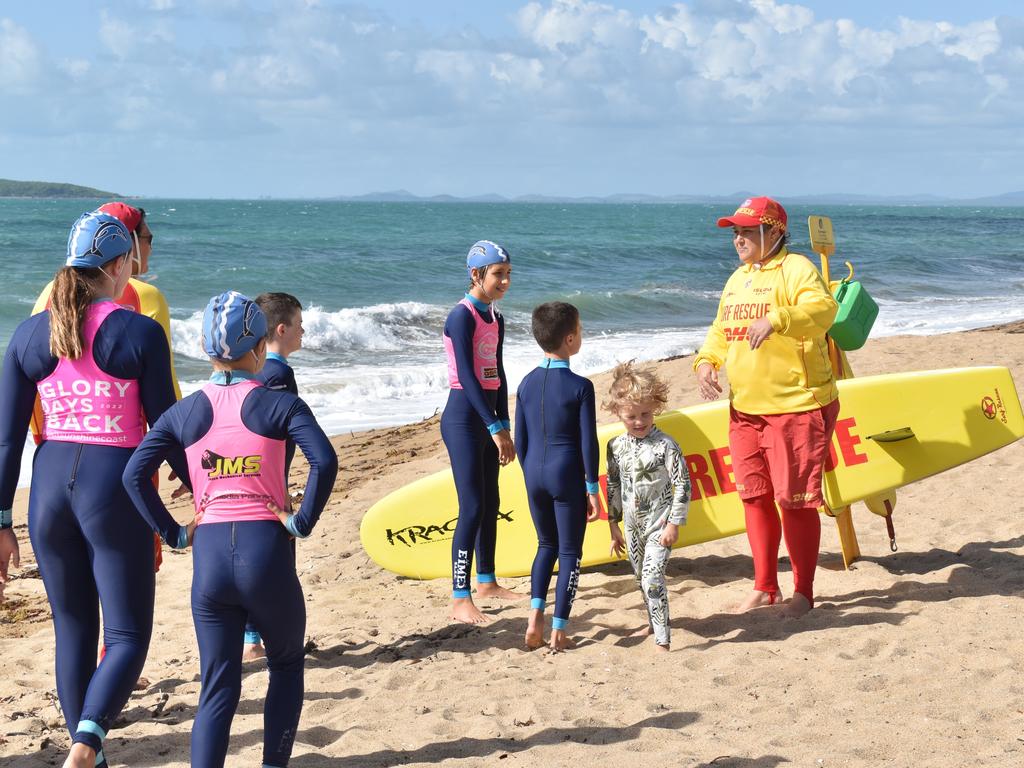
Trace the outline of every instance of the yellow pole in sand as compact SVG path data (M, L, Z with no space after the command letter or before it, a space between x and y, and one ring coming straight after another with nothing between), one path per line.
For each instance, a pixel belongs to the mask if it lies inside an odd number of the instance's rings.
M831 221L827 216L808 216L808 225L812 247L821 258L821 273L827 289L831 292L829 265L829 258L835 251L835 240ZM833 510L826 503L823 507L824 512L835 519L840 540L844 566L849 569L850 564L861 555L849 505ZM842 354L832 339L828 338L829 357L832 364L835 377L839 379L847 377Z

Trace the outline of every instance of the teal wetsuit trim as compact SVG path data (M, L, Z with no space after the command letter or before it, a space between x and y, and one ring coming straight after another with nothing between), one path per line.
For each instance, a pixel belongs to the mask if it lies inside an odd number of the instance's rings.
M587 481L586 484L587 494L598 494L600 490L600 486L599 483Z
M491 309L492 305L489 303L483 302L477 299L469 293L465 293L465 298L475 307L482 312L485 312Z
M246 630L244 634L244 643L249 645L253 645L261 643L262 638L259 632L250 630Z
M80 720L76 729L76 734L85 733L95 735L101 743L106 737L107 733L100 725L90 720ZM100 750L97 747L97 754ZM93 746L90 742L88 745Z
M179 533L177 541L173 546L176 549L184 549L189 547L187 526L183 526L179 528Z
M13 524L13 514L11 508L6 510L0 510L0 529L12 528Z
M496 583L496 575L493 573L477 573L477 581L479 584L490 583Z
M234 370L230 371L214 371L211 375L209 380L211 383L228 386L242 382L257 379L257 375L241 370Z
M554 617L552 620L552 628L555 630L560 630L565 629L568 623L568 619Z
M290 514L287 518L284 524L287 530L297 539L302 539L307 537L299 532L294 521L295 514Z
M471 596L471 591L468 589L460 589L452 591L453 599L457 599L468 598Z
M543 611L546 606L546 601L542 598L531 598L531 609Z
M266 354L266 358L270 360L275 360L284 364L288 364L287 358L277 353L268 351Z
M540 368L555 369L562 368L569 369L570 365L569 361L555 358L545 358L538 367Z

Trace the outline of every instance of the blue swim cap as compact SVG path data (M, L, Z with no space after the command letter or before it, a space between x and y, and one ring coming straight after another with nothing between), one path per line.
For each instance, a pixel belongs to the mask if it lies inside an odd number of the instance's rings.
M254 348L267 332L267 324L264 314L254 301L235 291L228 291L211 298L203 314L203 345L205 353L211 357L226 361L236 361Z
M89 268L100 267L112 260L128 253L132 250L133 243L130 233L120 220L106 213L90 212L82 215L75 223L68 238L66 266Z
M501 246L489 240L480 240L472 246L467 257L467 268L470 272L474 268L479 268L498 263L510 263L510 254Z

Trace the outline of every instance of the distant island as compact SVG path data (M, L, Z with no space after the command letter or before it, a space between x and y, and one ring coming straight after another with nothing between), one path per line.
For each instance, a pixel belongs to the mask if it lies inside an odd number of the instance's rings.
M695 204L728 205L756 194L742 191L727 195L654 195L639 193L623 193L604 196L571 197L532 194L510 197L494 194L460 197L444 194L429 196L419 196L404 190L350 196L337 196L326 199L354 202L480 203L539 203L580 204ZM859 205L1024 207L1024 190L997 195L975 198L949 198L928 194L887 196L840 193L809 195L778 195L785 204L806 205Z
M77 185L51 182L23 181L0 179L0 198L8 197L27 198L110 198L121 197L115 193Z

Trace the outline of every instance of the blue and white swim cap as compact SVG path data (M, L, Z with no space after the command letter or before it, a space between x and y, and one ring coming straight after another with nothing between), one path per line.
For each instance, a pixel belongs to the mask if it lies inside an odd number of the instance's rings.
M66 266L86 268L97 268L116 258L123 256L132 250L133 243L130 233L120 220L106 213L90 212L82 215L74 224L68 237Z
M267 324L264 314L254 301L235 291L228 291L211 298L204 311L202 332L204 352L209 356L224 361L237 361L254 348L267 332Z
M467 257L467 269L470 270L500 263L510 263L510 255L505 248L489 240L480 240L472 246Z

